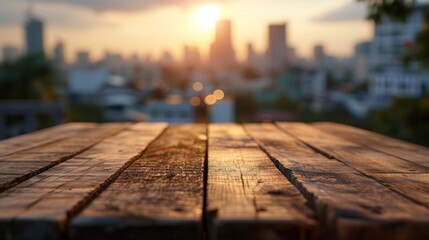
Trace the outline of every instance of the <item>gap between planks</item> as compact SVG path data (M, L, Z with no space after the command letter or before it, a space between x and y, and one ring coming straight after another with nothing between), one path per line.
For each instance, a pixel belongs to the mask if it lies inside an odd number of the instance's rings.
M209 124L208 157L207 208L208 238L213 239L285 239L286 235L288 239L319 239L318 225L313 218L313 212L306 205L306 200L296 188L282 174L268 157L246 133L241 125L233 124Z
M55 142L80 133L87 130L95 128L98 125L94 123L68 123L40 130L34 132L21 135L0 141L0 157L6 156L15 153L25 150Z
M192 125L176 125L170 127L152 143L148 147L143 155L135 161L102 193L77 216L71 223L71 239L139 239L143 237L148 240L167 239L201 239L203 235L201 218L203 214L204 182L204 167L207 141L206 126L202 124Z
M81 210L113 181L125 169L142 154L145 148L168 126L165 124L136 124L114 136L105 139L88 150L63 163L56 166L0 194L0 238L32 239L35 234L41 238L61 239L67 226L68 220Z
M271 124L249 124L245 126L252 136L273 160L279 168L303 193L313 204L324 228L333 239L337 237L354 239L358 236L364 236L369 237L373 234L381 239L400 239L414 236L414 239L425 239L420 236L429 236L427 229L428 221L428 211L415 203L391 190L382 186L378 182L363 175L352 168L335 159L328 159L315 152L302 142ZM395 227L395 233L390 233L391 226ZM360 194L364 194L365 198L356 198Z
M115 123L93 125L91 128L83 128L73 134L64 136L64 139L58 139L53 142L44 142L40 145L0 157L0 164L2 165L0 171L0 193L22 182L47 170L81 153L108 137L117 134L131 125L124 123L119 124ZM43 132L55 139L55 135L59 133L55 130L62 129L58 127L51 130L51 134L47 130ZM21 138L25 143L33 135L28 135ZM78 127L82 125L78 124L76 125L65 125L67 126Z
M278 123L281 129L289 133L294 136L305 144L311 147L321 154L328 155L354 169L367 177L372 179L378 182L384 186L417 204L429 209L429 198L426 191L429 180L426 176L429 172L429 168L414 162L408 161L365 146L336 136L318 129L310 125L303 123ZM402 178L402 182L393 180L387 176L395 173L401 173L406 175L410 173L424 176L418 181L412 181L408 178ZM405 184L409 188L402 188Z

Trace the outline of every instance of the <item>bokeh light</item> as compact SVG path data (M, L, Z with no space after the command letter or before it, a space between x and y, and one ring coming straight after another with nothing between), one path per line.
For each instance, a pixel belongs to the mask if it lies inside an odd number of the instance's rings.
M204 89L204 85L200 82L195 82L193 85L193 90L199 92L203 90Z
M223 99L225 95L223 91L219 89L218 89L214 91L213 94L217 100L221 100Z
M200 97L196 96L192 97L190 100L190 104L195 107L199 106L202 102Z
M216 101L217 101L215 96L210 94L206 96L204 100L205 104L208 105L212 105L216 103Z

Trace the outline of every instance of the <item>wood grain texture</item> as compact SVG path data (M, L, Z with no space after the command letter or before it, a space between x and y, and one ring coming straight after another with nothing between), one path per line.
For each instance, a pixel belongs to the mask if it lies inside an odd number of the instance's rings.
M429 168L381 152L341 138L325 132L305 123L278 123L279 126L285 131L296 137L310 146L316 149L325 155L333 157L360 171L367 173L417 173L415 172L425 173L429 172Z
M84 151L105 138L118 133L130 125L128 124L123 124L112 123L108 124L101 124L93 128L83 130L76 135L60 140L40 146L7 155L0 158L0 192L13 186L62 162ZM54 130L52 136L58 133Z
M421 173L417 174L411 173L382 173L380 174L374 174L373 176L385 185L404 195L408 196L413 199L417 200L421 204L429 207L429 173Z
M68 220L84 207L90 201L109 185L118 175L136 159L147 146L152 141L166 128L167 124L136 124L112 137L107 138L84 152L12 188L0 193L0 239L34 239L37 235L37 239L59 239L63 236Z
M170 127L155 141L150 145L141 158L137 160L128 168L94 201L73 221L71 229L71 239L144 239L151 240L184 239L199 239L202 235L202 218L204 189L203 182L207 135L205 124L199 125L179 125Z
M389 179L382 179L378 178L379 174L402 173L412 173L417 174L428 173L429 169L421 165L393 156L335 136L304 123L281 123L280 126L285 130L322 153L333 157L343 162L364 174L380 182L384 185L410 199L415 202L427 207L425 198L415 198L421 195L427 194L424 189L426 188L425 183L421 183L422 186L411 189L402 189L398 192L395 185L399 184L398 181L389 181ZM403 178L403 182L407 182L407 178ZM420 182L413 182L414 186ZM419 194L413 192L418 190Z
M28 149L57 141L80 133L84 131L88 130L97 126L97 124L91 123L69 123L53 127L22 135L4 140L0 141L0 157Z
M256 144L245 132L242 126L233 124L229 125L210 124L209 129L207 194L208 228L210 239L309 239L318 237L317 225L313 219L313 213L306 205L306 200L299 192L276 168L271 160L260 150Z
M397 157L418 164L422 166L429 167L429 148L406 142L386 136L361 129L341 124L324 122L322 123L314 123L312 125L321 130L342 138L365 146Z
M429 210L392 191L376 181L365 176L354 169L337 160L328 158L316 152L294 137L280 130L277 126L271 124L253 125L244 125L249 133L276 163L278 167L311 202L324 229L326 239L429 239ZM314 141L325 141L322 136L317 136ZM283 124L284 129L290 129L288 124Z

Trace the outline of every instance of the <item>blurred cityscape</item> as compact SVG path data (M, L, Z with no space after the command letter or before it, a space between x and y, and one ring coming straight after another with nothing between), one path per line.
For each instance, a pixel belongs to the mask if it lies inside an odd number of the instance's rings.
M2 61L0 68L0 138L5 138L61 122L80 121L108 122L115 121L136 121L180 123L201 122L319 121L330 121L341 122L379 132L429 146L429 67L415 57L416 42L420 33L429 27L429 5L415 3L405 22L385 16L374 22L372 39L356 44L353 56L338 58L329 53L322 44L314 45L312 58L302 58L288 41L290 24L286 22L273 23L266 26L266 51L257 52L252 43L248 42L246 59L242 62L237 59L233 40L234 22L227 19L218 20L214 29L214 38L209 47L210 51L208 59L204 58L197 47L189 45L183 46L183 59L176 59L167 51L158 59L135 54L129 57L115 52L106 52L101 59L94 59L89 51L77 51L73 62L66 61L64 52L67 47L67 40L57 42L53 49L46 49L44 35L50 23L44 21L35 13L29 12L23 25L25 48L12 45L2 46Z

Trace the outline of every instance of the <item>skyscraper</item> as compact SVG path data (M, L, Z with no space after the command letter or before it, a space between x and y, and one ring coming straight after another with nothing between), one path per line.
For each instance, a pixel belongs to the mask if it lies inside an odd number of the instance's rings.
M255 66L256 65L257 55L255 51L252 43L248 43L247 48L247 64L251 66Z
M58 67L63 67L65 63L64 54L64 44L60 41L58 42L57 42L54 48L53 56L53 60L54 64Z
M286 28L286 24L285 23L281 24L270 24L268 31L268 42L267 57L269 68L273 69L277 69L281 68L285 66L287 62L287 47Z
M38 19L31 16L29 16L25 24L25 33L26 53L29 54L36 54L34 53L43 54L44 52L44 42L43 23L42 21Z
M326 60L325 62L326 57L325 53L324 46L320 44L316 45L315 44L313 51L314 57L314 61L316 65L316 68L320 69L324 69L326 64Z
M210 59L211 63L215 65L215 66L226 67L232 66L236 64L235 52L232 45L232 29L230 20L219 20L216 25L215 39L211 46L210 53Z
M75 65L79 67L88 67L90 64L90 55L88 51L78 51L76 54L76 56Z
M200 64L201 62L200 54L198 48L196 47L188 46L184 46L184 51L183 49L184 55L184 61L185 66L190 67L194 67Z

